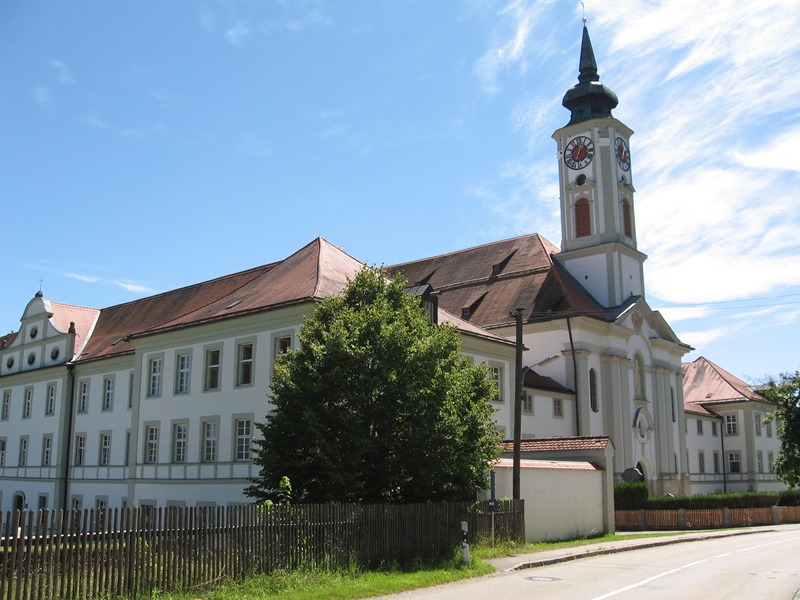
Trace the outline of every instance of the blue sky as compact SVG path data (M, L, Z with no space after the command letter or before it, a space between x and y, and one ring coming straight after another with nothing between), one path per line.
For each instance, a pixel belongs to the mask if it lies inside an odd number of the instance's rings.
M0 4L0 202L4 239L0 331L16 330L24 307L41 285L48 300L102 308L283 258L321 235L364 262L390 265L536 231L560 245L556 146L550 135L569 120L560 100L577 78L582 8L578 1L209 0L196 2L3 0ZM696 0L586 0L586 15L602 79L621 99L613 114L636 132L631 141L639 248L649 255L645 268L648 302L662 311L682 340L696 348L686 359L703 355L741 377L753 379L800 368L800 237L796 195L800 189L800 76L800 9L795 0L700 2Z

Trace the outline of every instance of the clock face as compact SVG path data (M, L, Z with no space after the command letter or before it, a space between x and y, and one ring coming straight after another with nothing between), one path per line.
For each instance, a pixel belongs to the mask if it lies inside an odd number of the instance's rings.
M625 140L620 137L616 137L614 146L616 158L620 168L627 172L630 168L630 155L629 148Z
M576 170L584 168L591 163L595 151L593 142L589 137L583 136L578 136L569 141L565 149L564 156L565 164L571 169Z

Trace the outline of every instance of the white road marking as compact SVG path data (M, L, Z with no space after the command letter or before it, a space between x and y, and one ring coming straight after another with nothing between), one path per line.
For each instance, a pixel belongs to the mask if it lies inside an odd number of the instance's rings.
M646 579L639 582L594 598L593 600L603 600L644 585L650 582L666 576L705 562L709 560L728 556L734 553L732 552L714 556L710 559L706 559L687 564L677 568L666 571L665 572ZM735 552L744 552L790 541L800 539L800 536L794 536L794 537L749 547L738 550Z

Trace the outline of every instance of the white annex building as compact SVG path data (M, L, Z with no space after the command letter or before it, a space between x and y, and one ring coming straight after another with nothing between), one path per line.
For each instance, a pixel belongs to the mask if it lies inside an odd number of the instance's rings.
M588 32L584 27L578 83L563 98L572 118L553 135L559 150L562 229L561 249L535 234L391 267L412 285L434 290L432 315L459 328L465 355L491 366L499 386L494 404L498 429L512 436L516 323L510 313L522 309L525 356L522 438L574 438L549 447L575 451L587 444L613 445L613 457L604 466L618 482L624 473L641 473L653 494L708 492L723 487L771 488L777 486L767 464L780 445L757 421L769 406L750 397L712 409L708 402L685 402L683 355L690 350L645 299L644 256L638 249L630 129L610 114L618 98L600 82ZM363 263L320 237L284 260L121 305L96 310L53 302L38 292L23 310L20 329L0 338L0 509L146 505L209 505L248 502L242 491L257 472L250 459L254 425L269 413L269 385L274 357L297 346L299 327L320 299L339 292ZM729 434L717 460L711 426L730 429L734 412L739 439ZM701 439L687 424L701 421L709 434Z

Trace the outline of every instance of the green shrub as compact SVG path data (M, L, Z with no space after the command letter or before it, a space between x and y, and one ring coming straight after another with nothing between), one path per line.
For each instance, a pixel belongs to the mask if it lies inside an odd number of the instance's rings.
M770 507L778 503L778 493L738 493L667 497L654 497L647 500L644 507L648 509L659 510L691 509L754 508Z
M644 482L638 482L630 483L624 482L615 484L614 489L614 494L615 510L637 510L645 507L648 497L648 485Z
M779 493L778 506L800 506L800 489L789 489L791 490L786 490Z

